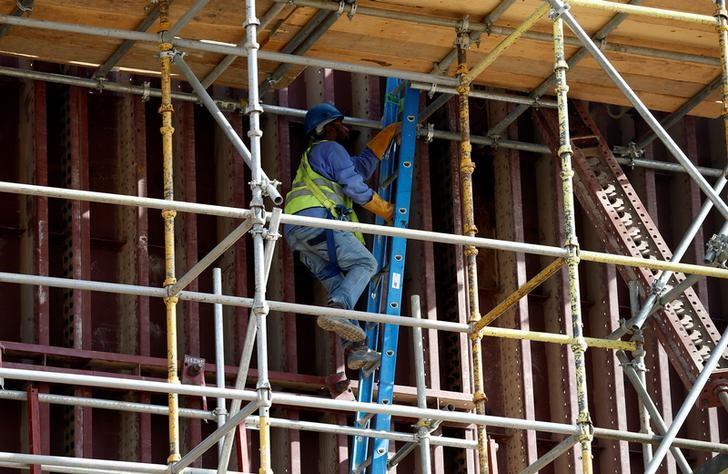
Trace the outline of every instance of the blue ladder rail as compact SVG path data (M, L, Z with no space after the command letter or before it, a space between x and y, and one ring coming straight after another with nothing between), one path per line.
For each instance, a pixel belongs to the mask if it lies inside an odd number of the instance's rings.
M400 104L398 91L402 91L404 104L401 116L402 132L400 145L391 152L397 155L396 171L392 155L380 165L379 183L387 184L386 189L379 190L383 198L391 200L394 195L394 227L406 228L409 222L417 132L419 104L419 92L410 88L399 80L388 79L384 124L392 123L399 118ZM367 311L399 316L401 312L407 240L403 238L389 238L377 236L374 243L373 253L381 268L387 271L379 280L372 283L369 289ZM377 382L377 404L392 404L399 329L399 325L383 325L381 332L381 347L379 343L380 325L371 323L366 325L369 348L382 351L382 363L379 369L368 376L360 374L359 402L372 402L375 382ZM386 474L390 440L375 438L370 454L368 437L353 437L351 472L368 472L372 474ZM374 415L359 412L356 417L356 427L366 428L373 424L376 430L391 430L391 416L382 414ZM394 182L397 190L392 190ZM386 277L386 285L382 284Z

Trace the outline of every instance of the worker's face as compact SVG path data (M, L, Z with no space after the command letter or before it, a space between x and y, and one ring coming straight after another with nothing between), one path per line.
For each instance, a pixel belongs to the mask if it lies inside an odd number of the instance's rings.
M344 143L348 140L350 134L350 130L341 120L337 120L326 125L326 136L331 140Z

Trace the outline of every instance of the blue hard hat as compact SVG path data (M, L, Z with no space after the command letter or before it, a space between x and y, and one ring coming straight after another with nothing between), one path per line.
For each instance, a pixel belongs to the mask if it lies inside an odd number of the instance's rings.
M305 132L307 136L312 136L320 133L324 125L333 121L343 119L344 115L333 105L329 103L321 103L308 110L305 116L304 123Z

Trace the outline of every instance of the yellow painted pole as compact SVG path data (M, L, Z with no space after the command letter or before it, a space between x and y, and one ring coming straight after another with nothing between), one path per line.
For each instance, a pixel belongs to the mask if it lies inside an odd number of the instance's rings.
M665 261L626 256L610 254L600 252L581 250L579 255L581 260L585 261L650 269L685 273L720 278L728 278L728 270L702 265L675 263Z
M164 200L174 200L173 185L173 147L172 138L174 131L172 124L173 107L171 101L171 54L173 47L171 43L161 41L159 45L160 55L161 86L161 105L159 109L162 119L162 126L160 130L162 137ZM178 361L177 346L176 307L178 300L177 296L171 296L164 299L166 310L167 340L167 355L168 383L179 384L177 361ZM162 210L164 225L165 251L165 279L163 284L168 290L176 283L175 270L175 244L174 221L177 212L173 210ZM179 403L177 394L169 393L168 397L169 415L169 454L167 462L171 464L180 460L179 425ZM159 33L162 38L164 33L169 30L169 0L159 0Z
M488 67L509 47L526 32L548 12L550 8L549 4L544 2L541 6L509 35L505 38L478 63L474 66L465 74L461 80L469 84L474 80Z
M544 332L522 330L490 326L486 326L477 334L471 335L471 338L478 337L494 337L510 339L518 339L565 345L573 345L579 343L579 339L568 335ZM582 338L588 348L595 348L617 350L634 351L637 347L636 342L632 341L627 341L586 337Z
M701 24L715 26L715 18L711 16L665 9L601 0L566 0L569 5L611 12L626 13L632 15L652 17L658 19L662 19Z
M580 431L578 437L581 449L582 470L584 474L593 473L592 454L593 426L589 413L585 356L587 344L583 335L583 322L582 317L578 267L580 259L580 251L576 230L571 141L570 137L568 104L567 99L568 86L566 80L567 64L564 51L564 38L563 21L559 16L553 20L553 31L557 104L560 145L558 152L561 163L561 169L565 238L564 247L567 252L566 263L567 268L570 306L574 342L571 346L574 357L578 412L576 421Z
M467 32L463 31L458 34L458 68L457 73L460 81L458 87L460 140L460 172L462 195L463 234L471 237L476 235L477 229L475 225L472 177L475 167L471 157L472 146L470 141L469 104L468 94L470 90L469 82L465 79L468 73L467 58L467 49L469 45L469 38ZM468 322L475 326L480 318L477 267L477 248L473 246L466 246L464 251L466 259L466 267L468 298ZM485 414L485 406L487 399L485 392L483 374L481 340L477 338L471 340L471 358L473 374L473 385L474 389L473 398L477 414ZM479 424L476 428L477 434L477 451L480 474L489 474L488 445L487 434L485 426Z
M478 321L473 328L471 338L480 337L480 330L488 325L503 314L513 305L536 288L545 281L562 267L564 263L564 259L558 258L551 263L534 277L508 296L500 303Z

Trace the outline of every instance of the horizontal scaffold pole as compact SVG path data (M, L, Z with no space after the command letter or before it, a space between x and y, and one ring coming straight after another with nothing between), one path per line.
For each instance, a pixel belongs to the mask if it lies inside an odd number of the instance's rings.
M562 248L545 245L459 235L405 228L397 228L372 224L341 221L296 215L283 214L279 223L386 236L407 238L415 240L457 245L468 245L477 247L555 257L565 257L567 252ZM108 193L42 186L0 181L0 192L78 200L84 201L174 210L178 211L243 219L251 217L251 210L179 201L171 201ZM658 270L665 270L725 279L728 279L728 270L700 265L668 262L664 261L617 255L601 252L582 250L579 255L584 261Z
M123 84L107 80L100 82L95 80L80 77L0 66L0 76L4 76L42 81L117 93L138 95L144 97L157 97L161 95L159 89L130 84ZM547 145L506 139L496 140L490 137L471 135L471 142L475 144L516 150L539 154L551 155L551 151ZM476 90L471 91L468 96L550 108L555 107L555 101L551 100ZM632 167L641 167L660 171L686 173L685 169L679 164L661 161L616 157L618 163ZM262 103L263 110L267 113L303 119L307 110ZM418 137L459 142L459 135L453 132L438 130L428 130L423 127L418 129ZM382 129L380 121L348 116L343 119L347 125L372 129ZM229 112L243 111L245 104L237 101L214 99L220 109ZM172 92L173 99L198 103L199 99L194 94L182 92ZM714 168L696 167L699 172L705 176L717 177L722 175L722 170ZM455 87L437 86L434 90L447 93L456 93ZM416 83L411 86L419 90L433 90L429 84Z
M490 415L478 415L468 412L455 412L433 409L424 409L396 404L388 405L324 398L280 392L275 392L271 401L276 405L315 409L351 412L381 413L412 419L426 418L470 426L480 424L494 427L523 430L529 430L568 435L578 434L579 428L573 425L560 423L512 418ZM62 373L10 368L0 368L0 378L81 386L87 386L121 390L144 391L159 393L176 393L180 395L219 397L249 401L258 400L258 393L254 390L238 390L208 386L199 386L113 377ZM662 437L653 435L595 427L594 434L595 438L616 439L632 442L656 444L661 443ZM728 444L686 439L676 438L672 445L684 448L723 453L728 453Z
M352 427L343 425L276 418L270 418L270 425L275 428L291 429L315 432L345 434L349 436L360 436L385 438L406 443L417 443L417 433L386 431ZM169 412L168 406L125 401L40 393L38 397L39 402L67 406L75 406L138 413L144 413L162 416L167 416ZM476 441L461 438L440 436L431 436L431 444L436 445L462 449L475 449ZM196 409L180 408L180 417L214 421L218 418L213 411L207 411ZM4 400L27 401L27 392L16 390L0 390L0 399ZM245 419L246 428L257 429L258 416L250 416Z
M569 5L605 11L624 13L639 16L645 16L655 18L713 26L717 26L716 19L712 16L652 7L615 2L604 0L566 0Z

